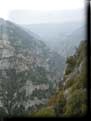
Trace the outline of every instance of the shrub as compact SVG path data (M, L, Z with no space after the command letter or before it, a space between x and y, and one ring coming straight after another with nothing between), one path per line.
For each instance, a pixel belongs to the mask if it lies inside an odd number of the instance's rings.
M55 106L54 108L55 112L56 117L57 116L61 116L61 118L64 114L64 109L66 102L65 98L63 94L62 95L61 93L60 98L58 102Z
M52 107L45 107L47 108L43 108L36 112L33 112L31 115L31 117L55 117L55 113Z
M86 100L87 102L86 96L86 92L85 94L83 89L77 89L79 90L75 90L67 101L65 108L65 116L72 116L70 117L75 116L84 116L82 115L86 114L86 107L87 109L86 104Z
M69 56L67 59L66 63L72 66L75 66L76 62L76 60L74 56Z

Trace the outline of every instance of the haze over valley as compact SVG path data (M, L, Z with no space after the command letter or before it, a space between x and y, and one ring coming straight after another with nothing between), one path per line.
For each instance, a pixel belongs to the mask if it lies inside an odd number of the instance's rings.
M10 20L18 24L26 29L28 29L28 31L32 32L40 39L51 49L55 51L60 54L61 54L61 56L67 57L67 55L70 55L74 53L75 52L74 48L78 46L81 40L84 40L86 36L85 33L85 11L82 9L74 9L76 10L71 10L53 11L38 11L20 10L15 10L10 12L9 16L9 20ZM66 46L66 50L65 48Z
M86 114L87 108L86 102L87 100L86 94L87 90L86 85L86 60L87 62L86 49L87 45L86 38L86 22L85 13L84 0L39 0L22 0L24 1L18 0L4 0L0 2L0 19L0 117L45 117L65 117L82 116Z

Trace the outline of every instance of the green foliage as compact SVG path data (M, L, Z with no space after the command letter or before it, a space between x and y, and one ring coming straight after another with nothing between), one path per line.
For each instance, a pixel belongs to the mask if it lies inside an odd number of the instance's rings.
M51 97L48 102L48 106L52 106L58 104L60 100L60 98L63 94L63 92L61 91L59 91L54 94L56 95L51 96Z
M87 97L86 93L87 87L86 83L87 79L86 76L87 72L86 67L86 43L84 42L82 42L74 55L67 58L67 67L65 71L65 75L64 76L67 81L65 83L65 87L63 89L63 93L59 90L57 94L50 99L49 104L50 106L54 106L55 114L57 116L65 117L80 116L84 116L86 114L87 108ZM68 91L68 95L64 96L64 92L66 88Z
M69 65L67 65L67 67L65 71L65 75L69 75L73 70L73 67Z
M72 87L72 92L74 88L75 91L75 89L84 88L85 88L87 84L86 81L88 80L86 79L87 75L86 77L87 73L86 70L86 66L87 65L83 64L82 69L83 71L79 73L74 77L76 78L72 78L66 82L66 84L65 89L71 87Z
M86 114L86 107L87 109L86 104L87 101L86 96L87 98L86 94L83 89L79 89L79 90L74 91L67 101L65 108L65 116L82 116Z
M74 69L75 67L79 66L79 65L81 62L86 56L86 52L87 46L86 48L87 45L85 41L82 41L76 51L76 52L73 56L69 56L66 61L67 67L65 71L65 75L67 75L71 73Z
M67 74L67 75L72 72L76 64L76 61L75 56L69 56L66 61L67 65L66 71L65 74Z
M87 48L87 44L86 41L82 41L79 46L79 48L77 48L76 54L77 58L76 56L77 60L77 65L79 65L83 59L87 56L86 52Z
M61 118L64 114L64 107L66 103L66 100L62 91L59 96L59 100L58 101L55 105L54 108L56 116L61 116Z
M31 117L55 117L55 113L52 107L48 107L40 109L38 112L33 112L31 115Z
M64 116L82 116L86 114L87 105L86 104L87 99L85 98L87 98L86 91L86 80L87 82L86 75L87 72L86 67L86 44L83 40L80 44L79 48L77 48L77 50L75 54L73 55L75 56L70 57L67 61L68 67L67 65L66 73L68 73L68 71L69 71L69 75L72 72L74 72L74 69L78 69L80 71L76 72L75 73L74 79L71 75L71 77L66 83L66 89L69 88L70 88L68 95L68 100L67 98L66 104L64 110L65 110L64 112ZM70 71L68 70L70 70L72 71Z
M74 67L75 63L76 65L76 61L74 57L75 56L69 56L66 61L67 64L69 64Z
M65 75L67 75L71 73L74 69L76 64L76 61L75 56L69 56L66 61L67 67L65 71Z
M67 81L65 86L65 90L66 89L70 87L74 84L74 79L71 79Z
M73 93L74 90L82 88L82 89L86 88L86 79L87 81L86 77L83 76L85 75L81 76L79 75L75 80L75 82L72 86L71 88L73 89L71 90Z

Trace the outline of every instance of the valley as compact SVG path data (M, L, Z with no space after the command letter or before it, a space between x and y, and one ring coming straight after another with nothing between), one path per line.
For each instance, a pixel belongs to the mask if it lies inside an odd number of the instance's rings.
M71 116L71 115L76 116L80 111L83 116L86 111L86 93L83 93L84 91L86 92L86 66L85 68L86 62L86 48L85 35L85 31L83 26L75 27L75 24L72 25L74 29L69 32L70 25L66 26L68 30L65 28L65 24L61 30L59 24L52 24L51 26L46 24L40 25L36 25L35 30L34 27L35 25L22 26L1 18L0 19L0 114L3 117L8 116L10 117L15 116L22 117L20 116L27 117L31 116L38 117L42 117ZM80 109L78 111L75 106L79 104ZM75 97L76 95L76 99L80 101L74 103ZM38 31L40 31L39 33L38 35Z

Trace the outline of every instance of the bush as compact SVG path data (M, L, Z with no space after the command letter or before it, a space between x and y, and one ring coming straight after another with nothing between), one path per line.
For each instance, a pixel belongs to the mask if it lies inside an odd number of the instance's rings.
M55 112L55 115L60 117L61 115L61 118L64 114L64 109L66 102L65 98L63 94L64 93L61 93L58 103L56 104L54 108Z
M60 91L56 92L56 94L50 98L50 100L48 102L48 106L52 106L57 105L60 101L61 98L63 98L63 90L58 90Z
M69 75L73 70L73 67L68 65L67 66L67 67L65 71L65 75Z
M67 59L66 63L72 66L75 66L76 62L76 60L74 56L69 56Z
M66 89L70 87L74 84L74 79L71 79L67 81L65 86L65 90Z
M52 107L48 107L40 109L38 112L33 112L31 115L31 117L55 117L55 113Z
M87 109L86 104L87 100L86 96L86 92L85 94L83 89L78 89L80 90L75 90L67 101L65 108L65 116L72 116L70 117L75 116L84 116L82 115L86 114L86 107Z

